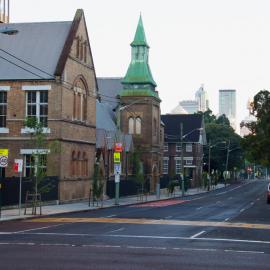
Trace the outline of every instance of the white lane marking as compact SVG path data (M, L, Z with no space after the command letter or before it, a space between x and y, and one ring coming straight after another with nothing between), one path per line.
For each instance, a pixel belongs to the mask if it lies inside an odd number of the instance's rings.
M219 251L216 249L210 249L196 248L178 248L182 250L193 251Z
M216 194L216 196L228 193L229 192L233 191L242 187L246 185L242 185L240 186L239 186L229 190Z
M203 234L204 233L206 232L204 231L202 231L198 233L193 235L194 236L189 237L192 239L193 239Z
M195 209L198 210L199 210L203 208L202 206L197 208Z
M117 231L122 231L126 228L123 227L115 230L113 230L108 233L119 232Z
M0 242L0 245L11 245L38 246L56 246L71 247L75 247L82 246L80 247L108 248L121 248L136 249L167 250L174 250L195 251L200 251L215 252L219 251L228 252L240 253L259 254L264 254L266 253L262 251L242 250L222 250L214 249L194 248L180 248L174 247L176 248L165 247L145 246L130 246L110 245L93 245L89 244L81 245L70 244L62 243L44 243L24 242Z
M245 208L244 208L239 211L242 212L246 210Z
M100 235L96 234L86 234L66 233L41 233L43 232L37 233L28 233L26 232L21 234L30 235L59 236L73 236L94 237L109 237L124 238L153 239L172 239L185 240L189 240L192 238L188 237L166 236L145 235L129 235L109 234L104 234ZM206 241L211 241L232 242L249 243L264 244L270 244L270 241L252 240L235 239L217 238L194 238L191 240Z
M46 229L60 226L65 225L65 223L63 223L59 224L53 225L42 227L30 229L19 231L11 232L14 234L18 234L22 233L29 232L33 231Z
M121 246L117 245L96 245L84 244L86 245L82 245L82 247L89 247L104 248L121 248Z
M168 248L166 247L156 247L144 246L146 247L138 246L127 246L127 248L134 249L152 249L161 250L165 250Z
M113 214L105 217L108 217L106 218L117 217L115 216L117 215Z
M227 221L231 218L226 218L225 221Z
M246 253L259 254L263 254L266 252L258 251L252 251L246 250L248 251L242 250L223 250L226 252L231 252L242 253Z

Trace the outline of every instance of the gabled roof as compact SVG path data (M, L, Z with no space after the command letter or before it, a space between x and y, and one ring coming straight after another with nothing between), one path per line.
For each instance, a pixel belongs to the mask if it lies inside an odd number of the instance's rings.
M180 142L180 123L183 123L183 135L184 137L183 141L186 142L197 142L195 143L201 142L202 139L204 144L204 134L200 130L195 130L200 128L204 128L203 118L202 115L192 114L167 114L161 116L161 120L163 121L165 125L164 132L164 138L165 142ZM184 136L185 134L189 134L186 136Z
M101 129L103 129L109 131L116 131L117 129L116 124L114 121L113 116L111 113L111 109L107 104L103 104L98 101L96 101L96 128Z
M58 60L61 54L71 26L72 22L43 22L41 23L25 23L3 24L0 25L0 30L5 27L6 27L18 30L17 35L0 35L0 42L1 46L0 55L0 80L42 80L54 79L54 76ZM20 61L19 59L25 61L25 63ZM31 66L26 63L26 62L33 65Z
M98 88L99 89L98 92L100 95L100 99L102 103L106 103L112 107L113 109L117 107L119 103L119 99L117 97L120 93L123 88L123 86L121 83L122 78L118 77L105 77L103 78L97 78Z

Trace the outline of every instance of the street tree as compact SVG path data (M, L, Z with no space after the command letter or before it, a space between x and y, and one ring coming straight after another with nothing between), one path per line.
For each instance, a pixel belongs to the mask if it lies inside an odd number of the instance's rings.
M249 129L251 133L243 138L241 143L248 161L252 162L266 166L270 166L270 153L269 149L270 145L270 92L267 90L262 90L254 96L254 99L251 114L257 118L257 121L250 122L244 125Z

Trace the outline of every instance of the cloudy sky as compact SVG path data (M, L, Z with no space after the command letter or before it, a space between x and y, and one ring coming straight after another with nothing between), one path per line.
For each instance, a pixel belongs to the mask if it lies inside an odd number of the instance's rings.
M142 13L145 30L150 48L150 65L162 102L161 108L163 113L170 112L182 99L193 99L195 92L203 82L210 99L210 107L216 114L218 110L218 89L237 89L237 118L241 121L247 114L246 105L248 98L254 96L260 89L270 89L270 0L264 0L132 0L20 0L11 0L11 22L51 21L72 20L77 8L84 8L97 75L98 76L124 76L130 61L130 44L134 36L140 12Z

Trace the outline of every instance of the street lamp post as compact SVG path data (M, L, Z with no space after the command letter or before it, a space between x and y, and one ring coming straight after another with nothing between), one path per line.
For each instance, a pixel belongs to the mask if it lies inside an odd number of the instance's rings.
M117 139L120 140L121 134L121 116L120 112L128 108L134 104L142 102L142 100L135 100L135 101L131 103L118 108L117 113L117 130L118 132ZM120 184L121 166L121 161L120 164L120 171L119 173L115 173L115 205L119 205L119 200L120 188ZM147 100L146 98L143 100Z
M200 132L202 129L203 128L198 128L194 129L187 133L183 135L183 124L181 121L180 126L180 135L181 151L181 185L182 193L182 197L184 197L185 193L184 170L184 161L183 163L184 157L183 140L184 138L195 131L199 130Z

